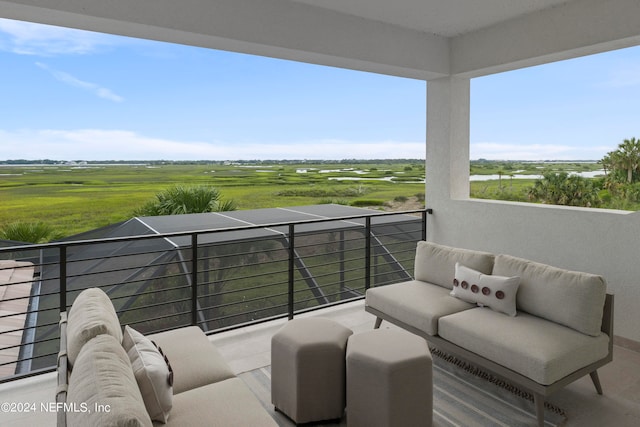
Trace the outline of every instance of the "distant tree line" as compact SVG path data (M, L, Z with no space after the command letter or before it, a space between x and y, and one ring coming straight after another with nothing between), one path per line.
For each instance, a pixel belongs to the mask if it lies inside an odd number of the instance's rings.
M418 165L424 165L426 159L333 159L313 160L301 159L241 160L69 160L33 159L11 159L9 160L0 160L0 164L7 165L28 165L32 164L55 165L60 165L70 163L103 164L118 165L138 164L159 165L167 164L184 165L234 164L241 165L295 165L308 163L313 164L401 164L410 163Z

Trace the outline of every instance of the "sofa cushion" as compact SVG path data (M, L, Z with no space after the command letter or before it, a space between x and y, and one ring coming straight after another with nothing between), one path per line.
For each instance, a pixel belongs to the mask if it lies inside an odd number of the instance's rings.
M417 244L414 269L414 275L416 280L432 283L452 290L455 270L455 263L459 262L464 265L485 274L492 274L494 255L490 253L450 247L428 242L422 241Z
M81 349L71 374L68 388L67 403L74 409L67 412L67 426L152 426L152 422L147 412L135 379L133 375L132 368L128 357L118 340L112 336L103 334L95 337L87 342Z
M367 306L385 313L395 319L430 335L438 335L438 318L475 307L473 305L449 295L449 290L443 287L419 281L408 281L395 284L368 289L366 293L366 302Z
M234 373L201 329L195 326L190 326L147 336L160 347L171 363L174 374L173 390L174 394L174 410L175 408L175 395L204 385L234 377Z
M80 292L68 313L67 330L67 350L69 363L73 366L78 355L83 345L95 336L102 334L107 334L113 336L118 342L122 342L122 332L120 324L113 305L110 299L105 292L98 288L90 288Z
M493 273L497 275L510 276L521 276L521 282L517 297L517 305L518 309L570 327L586 334L594 336L600 334L604 304L606 295L606 282L601 276L580 272L571 271L507 255L498 255L496 258Z
M450 295L461 299L467 302L489 307L494 310L513 316L517 315L516 306L516 297L520 280L519 276L509 277L483 274L477 271L456 263L454 285Z
M167 426L186 427L199 427L205 425L209 427L247 426L256 427L278 427L276 423L240 378L232 378L226 380L203 386L199 388L187 391L174 396L174 406Z
M543 385L549 385L579 369L603 358L608 354L608 337L604 334L594 337L580 333L572 329L527 313L520 312L517 317L509 317L485 308L476 308L440 318L439 325L439 333L441 337L470 351L517 372Z
M133 372L139 388L146 408L152 420L166 423L172 406L173 390L173 375L170 371L168 363L155 345L145 336L129 326L125 326L122 345L131 362Z

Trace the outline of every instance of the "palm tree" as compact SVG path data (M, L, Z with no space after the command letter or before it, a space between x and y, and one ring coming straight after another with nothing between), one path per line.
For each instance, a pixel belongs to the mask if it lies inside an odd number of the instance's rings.
M576 206L594 207L598 205L600 201L598 196L597 189L590 180L577 175L570 175L565 172L556 173L551 171L543 173L543 178L536 180L534 186L529 189L529 198L533 201L538 201L542 203L550 204Z
M43 222L17 222L6 225L0 232L0 238L13 241L37 244L40 243L45 243L62 237L62 234L54 231L52 227Z
M635 138L626 139L618 145L618 150L608 153L603 160L603 165L607 164L612 171L622 171L626 173L626 182L631 184L634 180L634 175L637 176L640 171L640 141Z
M216 188L207 185L189 186L182 186L176 185L160 193L156 194L156 199L150 201L140 208L133 212L135 216L154 216L214 212L231 211L237 209L234 200L222 201L221 194Z

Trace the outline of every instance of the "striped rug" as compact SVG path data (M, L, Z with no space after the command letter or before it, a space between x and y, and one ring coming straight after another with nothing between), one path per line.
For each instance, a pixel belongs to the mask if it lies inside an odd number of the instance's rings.
M486 427L501 426L506 427L537 426L534 406L529 396L514 387L496 380L480 371L469 368L451 358L439 357L434 353L433 362L433 426L438 427L458 426L463 427ZM280 427L291 427L295 424L281 413L274 411L270 396L271 371L269 366L244 373L239 375L261 402L263 406L271 415ZM545 426L561 426L567 421L564 411L548 403L545 408ZM317 427L326 426L347 426L344 419L339 423L312 424Z

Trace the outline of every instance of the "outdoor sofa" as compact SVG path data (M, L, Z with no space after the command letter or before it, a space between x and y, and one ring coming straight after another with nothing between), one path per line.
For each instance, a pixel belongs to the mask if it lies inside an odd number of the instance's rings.
M601 276L562 269L516 257L450 247L422 241L417 244L414 271L416 280L367 289L365 310L377 316L375 329L385 320L423 337L434 347L445 353L487 370L532 394L534 398L538 425L544 426L544 401L548 395L589 373L598 393L602 393L596 369L612 360L613 340L613 295L607 294L605 281Z
M275 422L241 379L237 378L222 357L200 328L192 326L146 336L128 327L122 329L110 298L100 289L92 288L84 291L78 296L68 313L61 313L60 330L60 351L58 361L58 387L56 399L59 405L57 426L144 426L161 425L187 427L198 426L278 427Z

